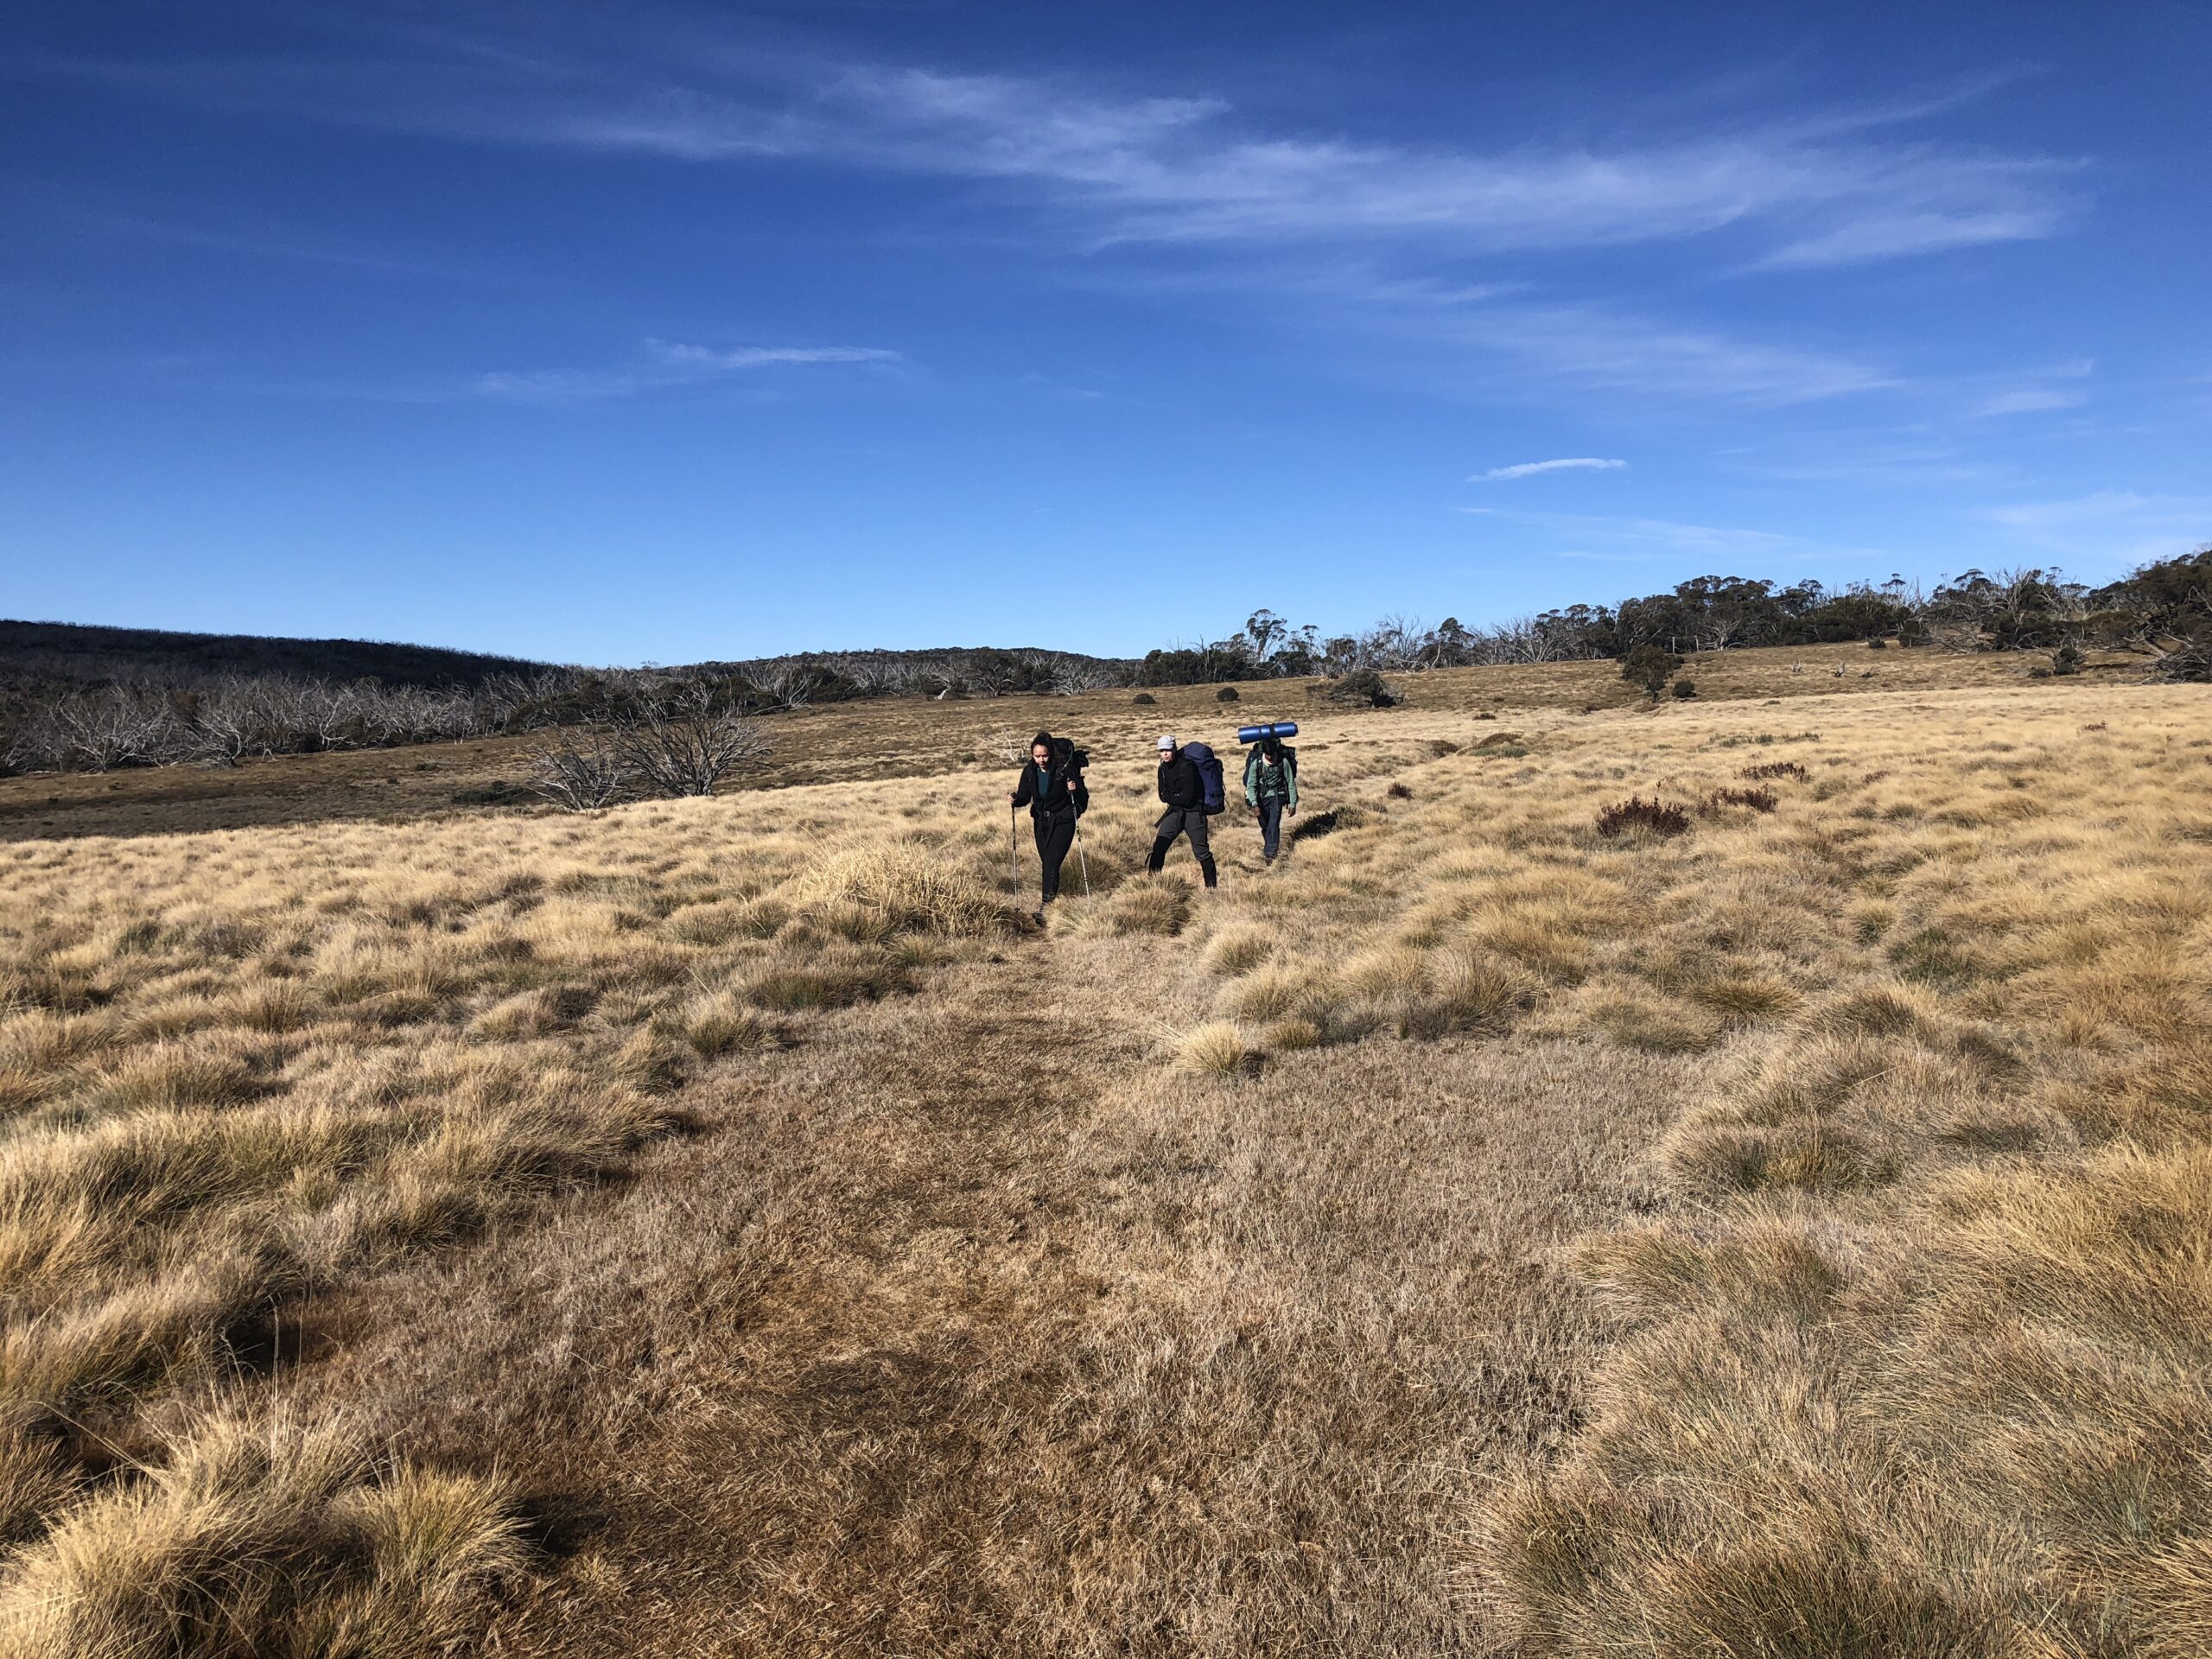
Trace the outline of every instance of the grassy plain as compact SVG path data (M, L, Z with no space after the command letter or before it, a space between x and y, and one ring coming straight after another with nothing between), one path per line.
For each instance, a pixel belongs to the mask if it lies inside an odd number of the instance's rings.
M1223 890L1198 892L1185 854L1147 879L1150 734L1277 712L1200 693L824 712L787 722L777 788L582 816L450 809L377 823L302 795L233 828L151 835L159 804L100 802L126 834L74 836L16 818L0 932L0 1630L25 1654L418 1654L453 1642L512 1653L2196 1654L2212 1632L2212 708L2203 690L2021 679L2017 664L1863 651L1733 656L1694 670L1705 696L1649 710L1586 665L1424 677L1402 709L1300 715L1306 813L1337 823L1264 871L1249 830L1224 820ZM1089 877L1039 937L1016 922L1001 760L1041 714L1094 750ZM1598 836L1598 809L1633 792L1692 808L1688 835Z

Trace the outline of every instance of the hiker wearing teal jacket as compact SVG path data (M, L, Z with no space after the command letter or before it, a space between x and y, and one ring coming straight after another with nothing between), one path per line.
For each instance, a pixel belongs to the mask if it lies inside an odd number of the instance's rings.
M1271 736L1263 739L1249 753L1244 773L1244 789L1247 801L1262 829L1264 861L1272 863L1280 850L1281 822L1286 811L1294 817L1299 799L1295 751Z

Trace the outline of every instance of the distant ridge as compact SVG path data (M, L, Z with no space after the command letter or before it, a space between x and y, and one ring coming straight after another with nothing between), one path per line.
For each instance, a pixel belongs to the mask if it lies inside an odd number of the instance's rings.
M385 684L474 690L493 677L575 671L580 666L439 647L371 640L206 633L43 621L0 620L0 684L92 687L110 683L187 686L229 676L301 678L340 683L373 678ZM815 666L849 672L874 693L886 690L899 671L950 670L956 676L1011 679L1029 689L1024 664L1084 669L1110 681L1126 677L1137 668L1136 661L1033 647L957 647L807 651L766 658L709 659L690 664L658 665L667 671L742 675L772 666Z
M551 665L520 658L401 643L192 632L37 621L0 620L0 678L20 682L97 683L120 681L187 684L230 675L276 676L346 682L372 677L390 685L474 688L494 675L540 672Z

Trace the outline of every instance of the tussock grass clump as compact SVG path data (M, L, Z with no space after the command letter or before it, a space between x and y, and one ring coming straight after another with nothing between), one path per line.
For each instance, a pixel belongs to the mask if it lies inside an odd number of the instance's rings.
M978 935L1004 929L1012 922L1009 909L972 875L949 864L944 851L904 841L849 847L825 855L798 884L802 902L830 906L849 906L878 918L893 931L925 931L950 935Z
M1265 967L1224 988L1219 999L1220 1007L1234 1020L1249 1024L1261 1024L1301 1017L1325 1029L1339 996L1330 976L1317 965L1303 961L1287 961Z
M1190 888L1181 880L1170 875L1137 877L1125 881L1084 914L1084 929L1116 935L1153 935L1172 938L1180 933L1189 918L1192 901Z
M521 1572L529 1557L505 1494L493 1484L459 1476L401 1471L383 1480L341 1431L280 1416L257 1426L235 1418L208 1422L178 1446L170 1462L72 1509L57 1527L0 1567L0 1636L21 1659L130 1659L159 1652L249 1659L276 1653L416 1654L439 1650L474 1628L481 1592Z
M1279 946L1275 934L1265 927L1249 924L1237 924L1219 931L1208 942L1203 961L1207 971L1219 977L1236 977L1249 972L1274 955Z
M1249 1046L1236 1026L1228 1021L1213 1021L1200 1026L1180 1036L1174 1046L1175 1064L1179 1070L1199 1075L1222 1077L1236 1075L1255 1069L1257 1053Z
M772 963L744 982L740 994L756 1007L782 1012L842 1008L880 999L911 988L912 975L906 966L886 953L848 945L827 947L804 957Z
M684 1006L679 1020L683 1038L701 1058L710 1060L734 1052L745 1052L775 1045L778 1036L775 1027L729 992L704 993Z

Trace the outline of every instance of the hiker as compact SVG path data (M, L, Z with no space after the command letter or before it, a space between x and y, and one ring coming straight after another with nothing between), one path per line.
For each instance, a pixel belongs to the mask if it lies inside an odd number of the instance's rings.
M1068 741L1040 730L1032 741L1030 757L1009 799L1013 807L1029 806L1033 833L1042 869L1041 900L1032 918L1042 925L1045 907L1055 901L1058 893L1061 868L1076 836L1077 819L1088 804L1088 791L1081 773L1088 758Z
M1158 796L1166 809L1157 823L1155 840L1147 861L1149 872L1161 871L1168 850L1179 835L1187 834L1207 889L1217 887L1217 867L1208 841L1207 783L1198 760L1170 734L1158 739ZM1210 749L1204 758L1211 760Z
M1262 833L1263 861L1272 864L1280 850L1281 821L1286 811L1294 817L1297 812L1298 791L1295 751L1271 734L1262 739L1249 753L1244 773L1244 794Z

